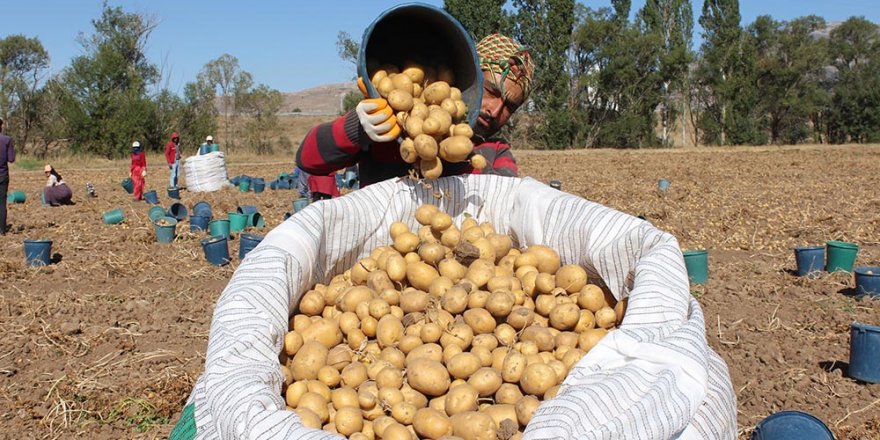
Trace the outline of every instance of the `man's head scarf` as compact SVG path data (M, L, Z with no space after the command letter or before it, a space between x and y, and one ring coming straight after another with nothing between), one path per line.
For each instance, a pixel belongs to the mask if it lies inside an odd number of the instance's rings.
M480 59L480 66L482 70L500 74L502 84L499 85L503 94L503 83L506 78L510 78L519 85L523 90L524 97L528 97L530 92L534 67L532 59L528 50L525 46L508 37L496 33L485 36L477 45L476 50Z

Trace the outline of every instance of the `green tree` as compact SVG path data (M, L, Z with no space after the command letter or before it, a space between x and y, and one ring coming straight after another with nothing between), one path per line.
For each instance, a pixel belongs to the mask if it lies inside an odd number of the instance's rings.
M265 85L261 84L243 95L241 106L243 114L249 117L245 129L245 137L251 147L255 149L258 154L267 154L273 152L273 140L279 135L278 113L283 103L283 97L282 93Z
M245 99L245 95L253 86L253 75L241 69L238 58L229 54L224 54L219 57L207 63L199 74L199 80L211 85L215 92L219 96L221 112L223 116L224 126L224 143L229 151L235 147L236 131L238 120L238 115L241 109L241 101Z
M664 145L669 145L669 127L679 116L684 114L688 100L685 98L688 85L687 79L688 67L692 59L691 45L693 30L693 11L689 0L648 0L637 16L645 33L652 33L661 43L658 54L660 88L662 95L662 101L660 106L662 131L661 138Z
M568 53L574 22L575 0L514 0L513 3L517 10L515 17L515 37L522 43L528 46L534 62L535 69L531 99L535 104L535 108L543 115L543 125L541 132L542 145L547 148L556 149L569 147L573 139L572 115L569 103L570 95L570 75L566 68L568 61Z
M95 33L88 37L81 35L79 39L85 53L74 58L61 75L64 93L59 96L59 116L65 120L73 148L77 151L91 152L108 157L118 157L127 152L133 139L140 139L147 147L158 149L162 134L149 132L155 106L148 95L148 90L157 84L160 77L158 69L146 58L145 49L149 36L156 26L156 20L141 14L123 12L121 7L110 7L105 4L100 18L92 21Z
M363 99L363 95L358 91L352 91L345 94L342 101L342 115L354 109L357 105Z
M831 31L829 45L830 57L835 74L831 89L832 96L828 116L828 132L829 140L836 143L853 142L880 142L880 27L862 17L852 17Z
M336 46L338 56L344 61L352 64L352 66L356 68L358 62L360 47L359 43L352 39L351 35L344 31L338 31Z
M444 9L459 21L467 30L474 41L477 42L487 35L494 33L508 34L511 29L511 21L503 8L507 0L444 0Z
M183 106L179 116L177 130L181 137L181 143L194 146L202 141L207 134L216 132L218 111L215 102L215 89L201 77L184 85Z
M39 91L38 87L45 71L49 65L49 56L38 38L29 38L22 35L10 35L0 40L0 107L6 128L17 140L22 149L27 148L29 136L40 117L37 105Z

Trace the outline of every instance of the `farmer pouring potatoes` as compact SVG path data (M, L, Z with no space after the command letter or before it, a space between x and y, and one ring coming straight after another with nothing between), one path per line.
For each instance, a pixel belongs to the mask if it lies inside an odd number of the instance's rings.
M406 176L413 167L402 158L398 141L402 128L387 100L382 98L368 98L363 100L351 111L331 122L318 125L309 131L297 152L297 166L312 174L325 175L358 164L361 187L390 178ZM498 34L491 34L479 42L476 48L483 77L482 103L472 137L473 152L485 158L484 168L479 169L466 162L453 164L443 162L443 175L474 174L494 174L506 176L518 176L518 168L507 141L494 137L516 111L527 99L531 89L534 66L528 49L511 38ZM361 78L358 86L365 92Z
M131 148L131 156L130 175L133 182L133 187L134 200L138 201L143 200L143 196L145 184L145 178L147 174L147 168L145 152L142 149L139 141L133 141Z

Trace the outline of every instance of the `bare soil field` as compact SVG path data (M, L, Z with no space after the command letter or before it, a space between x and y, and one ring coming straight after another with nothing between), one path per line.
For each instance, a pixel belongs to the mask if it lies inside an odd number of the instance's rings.
M855 382L846 375L849 352L849 324L856 321L880 326L880 300L854 298L852 275L840 273L809 279L795 277L794 247L837 239L860 244L857 266L880 264L880 146L635 151L516 152L522 175L542 180L561 179L563 190L646 219L677 237L683 249L710 249L710 278L707 284L691 288L706 312L708 342L728 363L738 401L739 438L747 438L757 421L784 408L807 411L824 420L840 439L880 439L880 385ZM28 201L8 207L13 231L0 241L0 438L162 438L168 435L203 365L213 306L239 261L220 269L205 262L197 234L189 234L187 221L178 227L178 238L171 246L156 243L147 215L149 205L131 200L118 183L128 175L128 163L98 161L82 164L67 160L56 166L74 191L75 206L41 208L42 172L13 169L10 190L26 191ZM267 189L263 194L230 190L210 194L182 193L182 201L189 207L201 199L210 202L217 216L243 205L257 205L270 228L280 223L295 196L293 191ZM228 174L272 178L293 168L293 157L230 157ZM23 239L52 239L56 263L44 268L26 268L23 255ZM147 179L148 189L156 189L165 208L172 202L165 194L167 171L153 166ZM122 207L127 218L122 225L102 225L102 212ZM85 198L85 183L94 183L99 198ZM667 192L656 190L660 177L672 182ZM239 240L232 240L229 253L237 255ZM150 156L149 164L161 164L159 155Z

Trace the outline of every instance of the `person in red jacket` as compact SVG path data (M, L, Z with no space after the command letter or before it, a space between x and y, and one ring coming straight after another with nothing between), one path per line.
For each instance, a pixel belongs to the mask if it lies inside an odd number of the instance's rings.
M131 152L131 156L130 175L133 182L133 188L134 200L138 201L143 200L143 196L145 184L145 179L147 172L147 168L145 152L143 151L139 142L135 141L132 145Z
M178 178L180 154L179 144L180 142L178 133L174 132L171 136L171 140L165 145L165 157L168 164L170 173L169 182L169 188L176 189L178 184Z
M397 139L402 131L386 99L374 98L363 100L351 111L331 122L318 125L309 131L297 152L296 162L298 167L315 176L331 176L337 170L358 164L361 187L383 180L407 175L411 167L401 158ZM483 155L487 160L487 166L481 170L472 168L469 163L443 164L443 176L473 173L481 173L518 176L518 168L507 141L494 137L518 108L524 104L530 92L534 68L532 59L527 48L508 37L493 33L480 41L476 47L484 77L482 104L474 131L474 152Z

